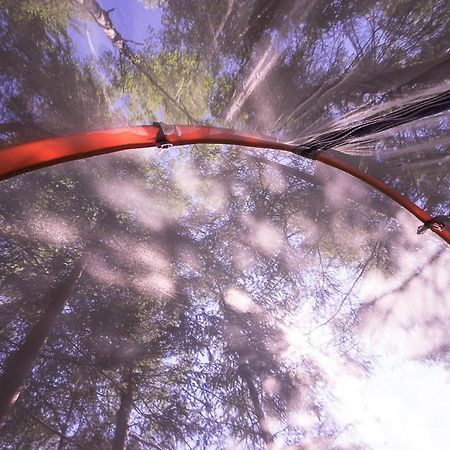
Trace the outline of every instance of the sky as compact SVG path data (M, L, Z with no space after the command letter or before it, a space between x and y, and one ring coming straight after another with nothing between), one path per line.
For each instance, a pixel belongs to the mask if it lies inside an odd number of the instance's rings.
M115 10L110 12L110 16L123 38L137 42L143 42L147 35L150 26L157 33L161 28L161 24L162 14L160 8L150 9L144 7L143 3L137 0L126 1L118 0L100 0L99 3L106 11L113 9ZM101 29L93 22L85 23L85 33L80 34L78 30L72 28L70 32L71 37L76 46L75 51L77 56L82 59L93 54L93 47L99 56L103 51L113 49L112 44Z
M415 361L400 361L393 355L380 358L372 375L367 378L360 378L344 375L338 378L334 391L337 400L331 405L342 422L352 424L352 429L349 434L357 435L366 444L375 449L390 450L424 450L428 449L447 450L450 439L450 429L448 422L450 415L450 393L449 374L444 368L436 365L428 365Z

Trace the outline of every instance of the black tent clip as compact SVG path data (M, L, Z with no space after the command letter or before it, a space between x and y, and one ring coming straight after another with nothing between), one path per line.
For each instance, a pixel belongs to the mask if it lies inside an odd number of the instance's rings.
M437 216L433 218L432 219L432 220L424 222L424 224L418 227L417 232L417 234L421 234L425 233L428 229L430 229L434 231L443 231L446 227L446 223L450 217L446 216Z
M153 122L152 125L153 126L158 128L158 131L155 143L157 147L161 149L165 149L173 147L173 144L168 141L166 134L170 134L173 130L169 129L171 126L173 129L173 126L165 124L161 122Z

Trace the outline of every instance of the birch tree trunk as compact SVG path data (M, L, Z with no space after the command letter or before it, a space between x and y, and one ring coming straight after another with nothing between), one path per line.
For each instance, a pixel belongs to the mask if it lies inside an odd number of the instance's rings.
M119 32L116 28L109 15L110 11L103 9L96 0L73 0L84 8L90 14L97 24L101 27L108 38L119 51L124 56L147 78L164 97L184 114L190 122L195 123L197 122L180 100L175 99L164 87L160 85L149 68L143 64L141 59L138 54L133 51L128 42Z

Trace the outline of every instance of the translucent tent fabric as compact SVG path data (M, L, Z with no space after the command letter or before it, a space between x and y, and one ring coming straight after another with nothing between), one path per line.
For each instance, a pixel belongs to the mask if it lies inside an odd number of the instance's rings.
M155 132L153 143L173 124L225 128L237 136L255 132L279 143L271 149L228 144L226 139L165 148L124 142L114 152L29 171L0 181L0 448L121 449L269 448L274 449L446 449L448 445L450 295L448 243L431 230L406 209L364 181L320 162L329 158L387 185L448 228L449 200L450 4L446 1L146 0L0 0L0 159L19 146L37 142L36 152L58 151L58 139L67 137L77 150L87 143L86 133Z

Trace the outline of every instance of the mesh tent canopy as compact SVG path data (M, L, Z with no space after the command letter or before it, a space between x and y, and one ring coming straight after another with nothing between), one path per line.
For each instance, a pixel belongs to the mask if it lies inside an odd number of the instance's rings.
M227 0L39 0L0 0L0 224L0 443L2 448L290 448L319 449L446 448L449 436L444 418L448 415L449 277L449 92L450 62L449 5L444 1Z

